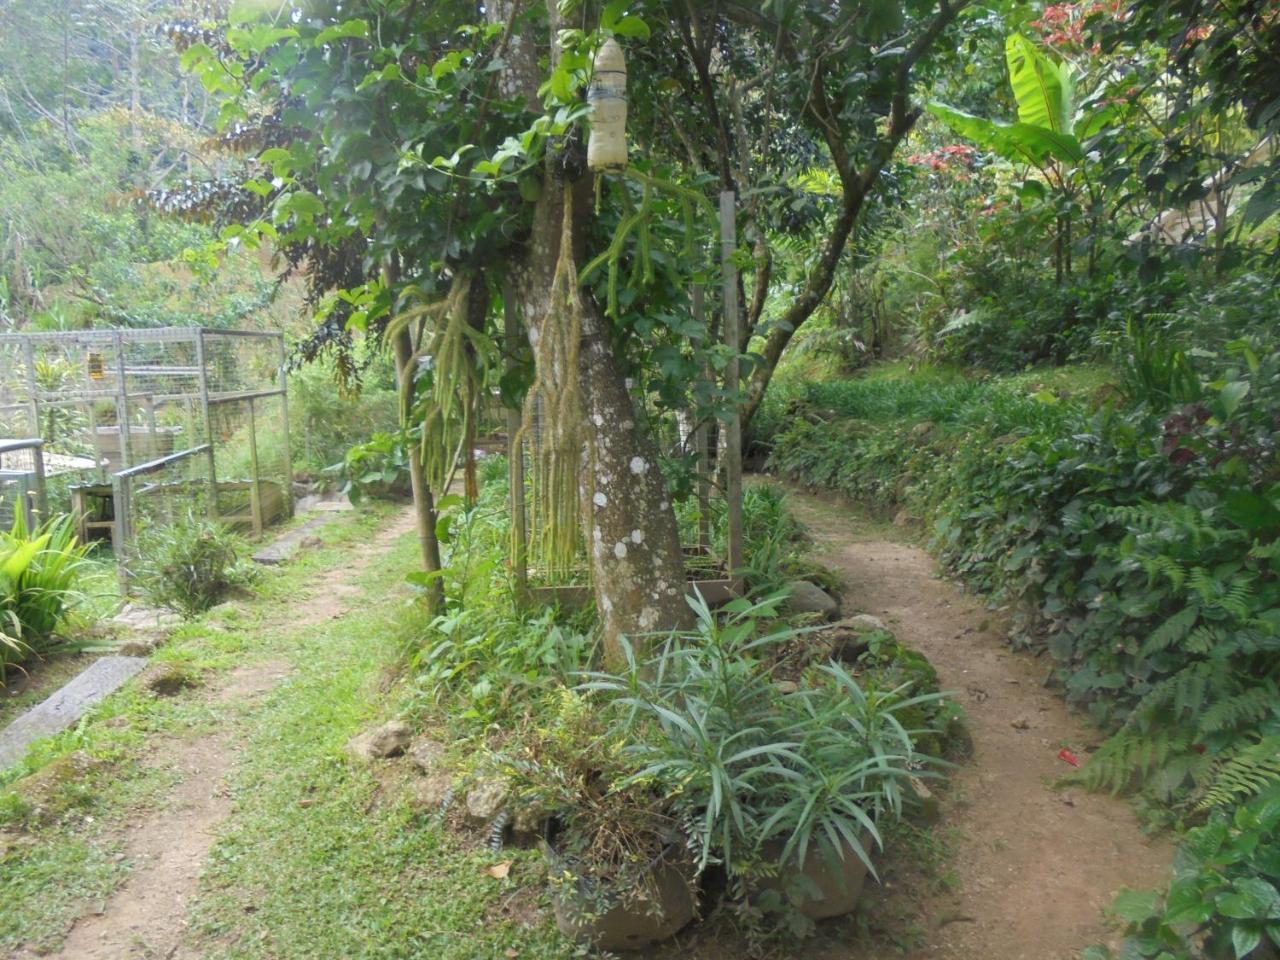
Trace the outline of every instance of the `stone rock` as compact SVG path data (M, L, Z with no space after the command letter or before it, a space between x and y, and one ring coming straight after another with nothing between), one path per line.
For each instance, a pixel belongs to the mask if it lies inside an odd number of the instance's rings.
M504 779L480 779L467 792L465 805L468 818L482 824L491 823L505 807L510 796L510 785Z
M516 810L512 822L512 829L514 836L531 839L540 838L544 836L549 815L547 811L537 806L525 805Z
M863 613L845 617L833 624L833 628L841 628L857 632L888 631L887 625L880 619L872 615Z
M410 746L407 752L410 759L423 773L430 774L436 773L441 766L445 752L444 744L428 739L419 739Z
M408 802L415 810L433 814L441 811L453 792L452 776L448 774L439 773L424 777L414 777L408 784Z
M182 617L174 611L144 607L136 604L126 603L116 615L111 618L111 624L127 630L154 631L169 631L182 624Z
M888 629L882 621L870 614L859 614L836 621L823 634L830 639L832 658L849 663L855 662L868 648L867 634Z
M347 745L347 751L354 759L368 762L373 760L389 758L403 753L410 743L412 732L408 724L397 720L393 720L356 736Z
M807 581L795 581L790 583L791 595L787 602L787 607L790 612L799 614L808 613L815 614L827 620L834 620L839 612L839 603L821 588Z
M202 682L199 674L187 667L174 663L159 663L146 668L138 677L138 682L143 689L157 697L170 697L175 696L184 690L199 686Z
M915 802L911 818L920 824L929 825L936 824L941 818L941 810L938 798L919 777L908 777L908 789Z
M97 660L76 677L41 703L23 713L0 731L0 770L19 760L34 740L60 732L78 721L90 707L112 693L143 669L147 662L139 657L107 656Z

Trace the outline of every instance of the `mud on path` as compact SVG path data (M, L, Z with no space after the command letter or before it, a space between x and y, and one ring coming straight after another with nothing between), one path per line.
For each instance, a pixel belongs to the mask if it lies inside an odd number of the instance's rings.
M1056 790L1051 784L1069 770L1057 755L1064 746L1079 756L1099 735L1042 684L1048 663L1010 648L1001 624L982 602L937 574L934 560L921 549L887 539L858 525L848 507L793 490L791 504L817 543L816 558L844 580L846 612L866 612L881 618L905 644L924 653L937 670L943 690L950 691L966 711L974 744L973 757L951 775L939 829L955 828L953 870L959 882L954 892L932 895L917 905L923 922L922 941L908 956L957 960L1067 960L1090 944L1109 940L1115 934L1100 914L1120 887L1141 888L1161 885L1166 880L1173 849L1165 840L1145 838L1128 803L1076 789ZM839 951L822 953L834 960Z
M197 890L204 863L221 822L230 814L232 803L226 781L235 768L236 745L225 730L192 739L164 738L149 743L147 765L169 769L179 780L164 804L127 828L123 854L133 869L123 886L95 913L81 917L74 925L59 952L50 955L58 960L165 960L199 955L183 950L189 904ZM359 592L349 583L398 537L414 527L413 513L406 510L392 519L373 537L351 552L345 564L322 571L305 584L306 595L282 614L290 623L306 628L347 612L350 600ZM266 659L234 669L203 694L214 704L247 704L268 693L289 675L288 662Z

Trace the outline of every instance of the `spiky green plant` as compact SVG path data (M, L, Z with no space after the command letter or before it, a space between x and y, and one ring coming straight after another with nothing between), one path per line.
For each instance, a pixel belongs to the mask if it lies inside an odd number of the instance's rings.
M71 518L67 516L52 519L33 531L29 531L19 511L10 530L0 533L0 683L6 680L9 669L44 653L55 641L56 630L78 597L75 584L84 565L85 548L77 543Z

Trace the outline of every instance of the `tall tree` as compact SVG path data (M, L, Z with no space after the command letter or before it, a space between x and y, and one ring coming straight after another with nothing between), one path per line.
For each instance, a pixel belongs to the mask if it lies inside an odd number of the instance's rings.
M674 516L650 425L651 406L697 410L704 417L742 399L736 390L689 386L706 366L723 370L728 356L716 346L715 321L694 317L688 287L713 278L714 225L698 213L723 186L746 196L752 319L759 321L770 289L765 227L795 195L796 150L811 164L832 164L841 185L838 214L802 289L771 326L744 405L754 411L787 342L826 295L850 231L889 157L915 121L914 72L956 17L960 4L878 2L851 9L813 0L769 4L496 0L479 17L472 3L359 0L235 15L218 36L186 41L185 58L220 99L224 136L250 157L246 186L211 192L222 203L257 211L228 233L244 242L270 241L307 273L323 323L317 343L342 343L351 327L407 333L418 374L411 387L429 487L438 493L476 393L494 382L496 291L510 289L530 350L512 361L525 369L551 463L539 501L552 527L564 525L566 463L571 460L597 603L608 639L684 623L683 569ZM594 53L609 36L626 44L634 65L631 170L600 180L583 163L591 113L584 99ZM691 110L669 99L680 89L690 91ZM392 260L399 266L391 283L383 275ZM507 377L508 397L521 392Z

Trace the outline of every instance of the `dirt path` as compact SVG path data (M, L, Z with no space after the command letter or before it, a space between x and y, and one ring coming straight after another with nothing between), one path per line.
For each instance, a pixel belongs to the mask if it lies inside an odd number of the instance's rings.
M149 762L173 770L179 781L165 806L130 826L125 839L125 857L133 866L127 882L100 910L77 921L54 960L166 960L187 955L180 952L187 925L187 906L197 890L199 879L218 827L232 809L225 782L235 766L236 746L223 730L193 739L168 738L150 743ZM404 511L351 554L347 564L321 572L306 584L305 593L287 613L290 622L302 626L314 625L345 613L356 591L348 584L399 536L414 526L412 511ZM228 673L219 686L203 694L216 704L243 704L268 693L289 674L289 664L278 659L247 664Z
M844 579L846 612L868 612L883 619L904 643L925 653L937 669L943 688L956 696L968 714L975 750L971 761L955 773L944 806L944 825L957 829L954 864L959 890L924 902L923 944L909 956L966 960L1067 960L1087 945L1110 938L1099 912L1121 886L1153 887L1165 881L1173 851L1165 841L1144 838L1127 803L1077 790L1057 791L1049 785L1068 770L1057 754L1065 746L1077 754L1098 737L1053 693L1042 686L1046 662L1010 649L997 619L976 599L936 574L933 560L923 551L861 529L846 506L795 491L792 505L817 542L819 558Z

